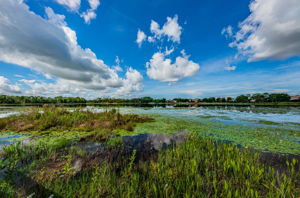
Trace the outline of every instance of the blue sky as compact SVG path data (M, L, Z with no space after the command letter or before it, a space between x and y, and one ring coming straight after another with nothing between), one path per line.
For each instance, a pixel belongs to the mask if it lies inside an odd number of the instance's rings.
M296 0L263 0L241 1L205 0L201 1L189 0L184 1L174 0L130 0L126 1L104 0L6 0L0 7L0 94L16 95L71 96L80 96L88 98L105 97L119 97L123 98L145 96L172 98L177 97L199 98L214 96L235 96L240 94L262 92L286 92L292 95L300 94L300 2Z

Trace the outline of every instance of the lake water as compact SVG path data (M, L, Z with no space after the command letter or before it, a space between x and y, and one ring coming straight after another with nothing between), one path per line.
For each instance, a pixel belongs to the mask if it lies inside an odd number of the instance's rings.
M253 107L249 106L247 107L225 106L216 106L194 107L181 107L181 108L169 106L165 107L154 107L150 108L136 107L107 107L87 106L86 109L98 112L104 111L108 109L116 108L122 113L152 114L157 114L166 115L189 119L206 119L217 120L229 123L245 124L256 123L260 123L269 122L268 125L270 125L273 123L284 124L286 123L298 125L298 123L300 128L300 107ZM23 108L9 107L0 107L0 118L1 118L17 114Z
M293 125L300 128L300 107L238 107L210 106L208 107L185 107L181 108L173 107L156 107L150 108L124 107L118 108L121 113L153 114L158 114L176 117L184 119L197 119L202 120L204 119L221 121L221 122L229 124L238 124L245 125L252 124L269 125L267 126L280 124L283 125ZM85 108L95 112L99 112L109 109L105 108L90 106Z
M220 106L198 107L181 107L183 108L169 106L165 107L154 107L150 108L142 107L112 107L88 106L84 109L96 112L102 112L114 108L123 113L147 114L154 115L156 114L201 122L202 125L208 121L213 124L211 128L206 129L208 135L224 140L234 141L239 144L248 145L252 145L256 148L263 149L267 147L271 150L277 150L288 153L299 153L300 149L300 107L249 107ZM0 107L0 118L18 114L23 108L6 107ZM16 141L16 137L10 135L0 134L0 147L12 143ZM5 138L5 137L10 136L12 137Z

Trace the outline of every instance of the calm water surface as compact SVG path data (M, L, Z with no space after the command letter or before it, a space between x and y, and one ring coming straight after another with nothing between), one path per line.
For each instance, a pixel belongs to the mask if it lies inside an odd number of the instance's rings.
M225 123L247 124L254 123L260 123L269 122L268 125L270 125L273 123L283 124L287 123L296 125L300 124L300 107L231 107L219 107L185 107L181 108L171 107L161 108L163 107L145 108L128 108L130 107L119 108L120 113L156 114L159 114L172 116L189 119L206 119L217 120L221 121ZM92 106L88 106L87 109L98 112L106 110L108 108L101 108Z
M166 115L189 119L207 119L218 120L230 123L234 123L261 122L287 123L296 124L296 125L300 124L300 107L248 107L220 106L198 107L184 107L180 108L168 106L166 107L155 107L151 108L135 107L117 107L121 113L128 113L151 114L157 114ZM0 107L0 118L6 117L12 115L17 114L23 108L17 107ZM104 111L108 109L117 108L115 107L107 107L87 106L86 109L98 112Z

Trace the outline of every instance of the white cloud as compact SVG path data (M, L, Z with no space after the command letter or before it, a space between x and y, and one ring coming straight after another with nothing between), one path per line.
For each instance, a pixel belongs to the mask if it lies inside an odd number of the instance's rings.
M230 71L235 71L237 67L235 66L228 66L223 68L225 69L223 70Z
M152 20L151 22L150 29L152 33L153 33L155 38L161 39L163 35L164 36L167 36L169 40L171 40L174 42L180 43L180 39L182 31L182 27L178 24L178 16L176 15L173 17L175 18L167 17L167 22L164 24L162 28L160 28L160 26L156 21ZM151 39L150 39L151 41L153 40Z
M99 5L100 7L100 1L98 0L88 0L90 6L92 10L96 10L98 7Z
M143 41L145 41L147 37L145 33L139 29L138 29L136 42L140 48L142 45Z
M118 65L113 67L115 71L123 72L122 71L124 70L119 66Z
M56 0L56 2L67 7L68 9L72 11L76 11L80 8L81 0Z
M248 56L250 61L256 61L266 59L285 59L291 57L300 55L300 0L255 0L251 2L250 7L251 14L239 25L240 30L235 35L235 40L229 45L237 48L241 54Z
M116 65L113 67L115 71L117 71L122 72L123 70L121 66L120 65L121 62L124 62L121 60L120 59L117 55L115 61Z
M208 74L221 72L231 70L231 71L236 69L237 67L236 65L240 63L241 61L242 60L233 56L223 56L225 57L220 57L211 59L204 61L202 61L201 66L202 64L201 72L204 73Z
M88 0L89 6L90 8L80 14L80 18L81 16L84 20L86 24L90 24L91 20L96 18L97 16L96 11L97 9L100 5L100 0ZM67 7L70 11L74 12L75 10L79 15L78 11L80 7L81 3L81 0L54 0L58 3Z
M53 97L54 96L79 96L87 98L106 97L130 97L134 92L143 90L142 81L143 83L143 78L141 74L136 70L130 67L125 74L126 78L124 80L124 86L117 88L113 91L105 89L106 90L100 90L96 92L92 90L78 86L73 86L75 85L69 83L63 79L58 79L56 83L51 83L39 82L35 80L31 80L23 79L19 81L22 82L26 85L30 87L30 89L20 91L20 95L30 95L49 96Z
M84 20L86 24L90 24L91 20L96 18L97 16L96 12L95 12L97 9L99 5L100 7L100 1L98 0L88 0L90 7L91 8L87 10L80 15L80 16L85 19Z
M149 35L147 39L149 43L154 43L155 41L154 37L150 36Z
M199 64L189 60L189 55L188 57L185 53L183 49L182 52L182 56L178 56L175 61L176 62L172 63L172 60L167 58L165 53L158 52L153 55L149 62L146 63L147 73L147 74L151 79L158 80L164 82L175 82L185 77L189 77L195 75L198 71L200 67Z
M87 10L87 11L83 13L80 15L84 20L86 24L90 24L91 20L96 18L97 16L95 12L96 11L91 10Z
M180 90L179 93L181 93L195 97L198 97L203 94L197 89L191 89L189 90Z
M21 87L20 89L19 85L15 84L11 84L10 80L3 76L0 76L0 94L13 94L13 95L21 93Z
M51 8L45 9L49 19L43 18L30 11L27 4L13 0L7 0L1 3L0 10L0 38L6 38L0 42L0 61L15 64L35 70L42 73L46 76L54 77L58 82L50 85L59 89L62 84L72 91L74 86L78 89L96 92L110 92L125 88L133 91L138 91L135 85L128 83L129 79L119 77L115 70L106 65L103 60L98 59L95 53L89 48L83 49L77 42L76 32L69 28L64 20L64 16L55 14ZM137 72L136 70L130 69L129 73ZM43 84L35 83L41 86Z
M222 29L221 34L225 36L227 38L231 38L233 35L233 30L232 26L228 25L230 26L226 26L228 27Z
M14 76L18 78L24 78L24 76L22 75L15 74Z
M166 46L166 49L164 53L166 57L167 56L173 53L174 51L174 47L171 47L169 50Z
M130 94L136 91L141 91L143 90L142 81L143 83L143 78L141 74L136 70L134 70L130 66L125 75L126 77L126 79L124 83L126 85L117 90L116 95L117 96L124 95L122 96Z
M20 79L22 80L19 80L19 81L24 83L27 84L31 84L36 82L36 80Z
M196 74L200 68L199 64L189 60L189 56L186 55L184 50L181 51L181 56L176 57L175 62L172 63L171 59L166 57L170 55L174 52L177 47L174 47L174 43L180 43L182 28L178 23L178 17L176 14L173 18L167 17L166 23L161 27L157 22L153 20L151 21L150 30L152 35L147 37L145 33L138 29L137 39L136 41L139 45L140 48L143 41L146 40L150 43L154 43L158 41L163 41L164 38L162 37L167 37L168 41L172 41L172 45L168 46L164 46L164 43L162 42L160 46L158 46L159 52L154 53L151 59L146 63L147 75L152 79L170 83L179 81L183 78L192 76ZM164 52L161 51L165 48Z
M277 93L286 93L290 91L287 89L274 89L268 92Z

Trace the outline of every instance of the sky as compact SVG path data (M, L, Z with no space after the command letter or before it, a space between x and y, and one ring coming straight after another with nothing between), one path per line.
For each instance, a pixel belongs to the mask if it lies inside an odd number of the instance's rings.
M224 97L266 92L277 93L300 94L300 0L247 0L241 1L225 0L129 0L125 1L111 0L0 0L0 94L12 95L65 96L78 96L91 99L101 97L127 98L148 96L156 98L169 98L182 97L189 98Z

